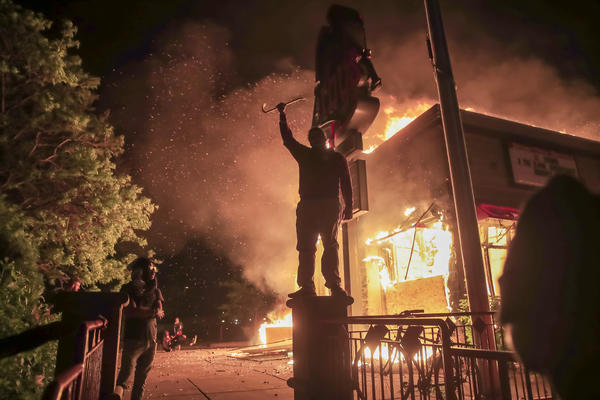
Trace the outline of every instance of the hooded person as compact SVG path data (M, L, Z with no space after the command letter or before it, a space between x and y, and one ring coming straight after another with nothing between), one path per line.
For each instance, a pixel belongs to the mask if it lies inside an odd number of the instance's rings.
M147 376L152 366L156 350L157 328L157 318L164 318L164 313L162 307L164 301L156 279L156 267L150 259L143 257L139 257L127 266L131 271L131 281L123 286L121 291L129 295L129 304L124 310L125 324L124 322L123 348L120 371L117 380L117 385L126 389L128 381L133 373L134 375L131 397L132 400L141 400Z

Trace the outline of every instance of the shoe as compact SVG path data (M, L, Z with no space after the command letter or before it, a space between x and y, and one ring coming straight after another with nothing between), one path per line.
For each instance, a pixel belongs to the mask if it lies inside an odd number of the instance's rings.
M292 298L296 298L308 296L316 296L316 292L315 289L310 289L303 287L298 290L298 291L288 294L288 297Z
M348 297L347 294L344 289L343 289L339 286L335 286L330 289L331 293L331 296L338 297Z

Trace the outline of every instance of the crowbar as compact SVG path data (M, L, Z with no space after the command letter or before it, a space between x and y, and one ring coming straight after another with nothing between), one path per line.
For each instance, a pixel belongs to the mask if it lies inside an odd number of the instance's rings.
M287 106L296 102L306 100L304 97L298 97L296 98L291 100L285 103L284 102L285 106ZM262 109L263 113L268 113L273 111L277 109L277 106L274 107L269 109L266 109L266 103L265 103L262 105Z

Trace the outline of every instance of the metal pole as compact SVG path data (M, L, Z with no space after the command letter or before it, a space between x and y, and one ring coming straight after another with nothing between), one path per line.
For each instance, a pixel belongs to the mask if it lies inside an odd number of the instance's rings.
M431 54L440 103L441 117L447 153L458 231L458 240L462 255L469 302L471 312L489 312L489 307L485 272L481 249L472 183L456 91L439 4L437 0L424 0L428 27L428 44ZM483 329L480 335L474 335L477 342L486 348L495 349L495 342L491 317L489 326L485 320L488 329Z

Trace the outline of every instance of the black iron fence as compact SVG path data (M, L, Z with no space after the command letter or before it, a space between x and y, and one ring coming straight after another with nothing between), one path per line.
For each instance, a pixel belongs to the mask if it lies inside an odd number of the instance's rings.
M110 396L115 390L122 310L129 302L127 294L119 293L85 292L80 293L59 293L53 301L56 310L62 313L62 320L36 327L12 336L0 339L0 358L9 357L35 348L50 341L58 340L58 347L55 374L55 379L44 391L43 399L96 400Z
M484 330L491 323L494 329L497 349L505 349L502 327L494 319L493 313L471 314L467 313L431 314L414 313L402 316L384 316L352 317L323 321L327 324L338 324L347 326L349 344L351 351L351 382L355 399L412 399L526 399L558 399L547 381L540 375L529 371L517 360L512 352L501 350L485 350L490 344L476 344L473 339L473 330Z
M100 398L100 391L101 375L104 340L102 336L108 322L104 319L99 319L94 321L87 321L82 324L76 337L75 350L75 356L76 364L64 372L57 376L55 380L49 384L44 393L43 400L96 400Z

